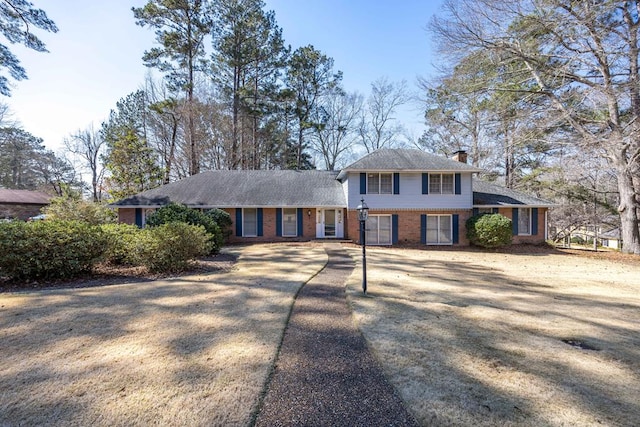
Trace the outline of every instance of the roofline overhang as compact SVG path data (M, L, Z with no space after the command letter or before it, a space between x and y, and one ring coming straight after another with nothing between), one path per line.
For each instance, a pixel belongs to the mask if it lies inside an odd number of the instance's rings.
M473 208L510 208L508 207L514 208L518 207L519 208L549 208L559 206L555 204L499 204L501 205L495 204L491 205L485 204L481 205L475 204L474 203Z
M241 205L197 205L183 204L188 207L195 209L213 209L254 208L299 208L316 209L347 208L347 205L321 205L317 204L311 205ZM165 204L151 205L116 205L112 204L106 206L116 209L138 209L136 208L147 209L160 208L168 205Z

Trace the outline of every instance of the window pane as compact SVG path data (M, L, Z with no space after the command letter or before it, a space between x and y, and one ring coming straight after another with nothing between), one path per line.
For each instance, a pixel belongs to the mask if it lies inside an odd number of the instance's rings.
M365 240L367 244L378 244L378 216L369 216L365 224L366 236Z
M429 174L429 193L432 194L441 194L441 175L439 174Z
M243 211L243 226L244 236L257 236L257 209L253 208L244 208Z
M453 194L454 192L454 176L451 174L443 174L442 177L442 194Z
M380 194L392 194L392 174L380 174Z
M391 244L391 216L379 216L378 219L379 223L378 238L378 244Z
M430 244L438 243L438 238L439 220L438 216L433 215L429 215L427 218L427 229L426 231L427 243L432 243Z
M297 236L297 208L284 208L283 211L283 226L282 228L283 232L283 236Z
M530 208L518 208L518 234L530 234Z
M367 193L370 194L379 194L379 174L368 174Z
M439 244L448 244L452 242L451 216L440 216L439 233Z

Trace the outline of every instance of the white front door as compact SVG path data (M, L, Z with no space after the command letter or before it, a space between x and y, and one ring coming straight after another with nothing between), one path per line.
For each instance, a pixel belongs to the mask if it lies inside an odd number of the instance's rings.
M344 234L343 213L342 209L317 209L317 217L316 232L317 238L343 238Z

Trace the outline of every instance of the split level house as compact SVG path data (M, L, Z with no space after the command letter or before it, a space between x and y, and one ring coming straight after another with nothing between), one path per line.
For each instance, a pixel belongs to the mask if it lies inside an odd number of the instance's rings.
M513 220L513 243L542 243L546 238L548 209L553 205L547 201L476 179L474 175L483 171L466 163L466 152L459 152L451 159L413 149L380 149L363 157L340 171L244 170L218 170L204 172L121 200L111 205L118 210L119 221L144 226L148 214L172 201L203 210L219 208L229 213L234 223L230 242L306 241L316 239L346 239L359 242L359 225L357 207L363 199L370 209L366 226L366 244L378 245L413 244L436 245L467 245L465 222L472 215L480 213L499 213Z

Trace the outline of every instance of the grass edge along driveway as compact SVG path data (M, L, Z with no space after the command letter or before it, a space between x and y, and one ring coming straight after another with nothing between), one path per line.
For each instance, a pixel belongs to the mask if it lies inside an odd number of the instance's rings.
M327 257L321 245L256 245L226 249L240 254L235 268L228 272L182 277L149 282L80 289L51 290L0 295L0 425L205 425L245 426L249 423L272 366L294 296L300 287L326 264Z
M509 254L463 251L369 248L368 253L368 295L363 297L361 290L361 265L357 265L347 285L348 298L357 324L409 409L422 425L527 426L593 425L633 426L640 418L640 265L621 264L552 252L540 254ZM351 248L352 255L360 263L360 251Z

